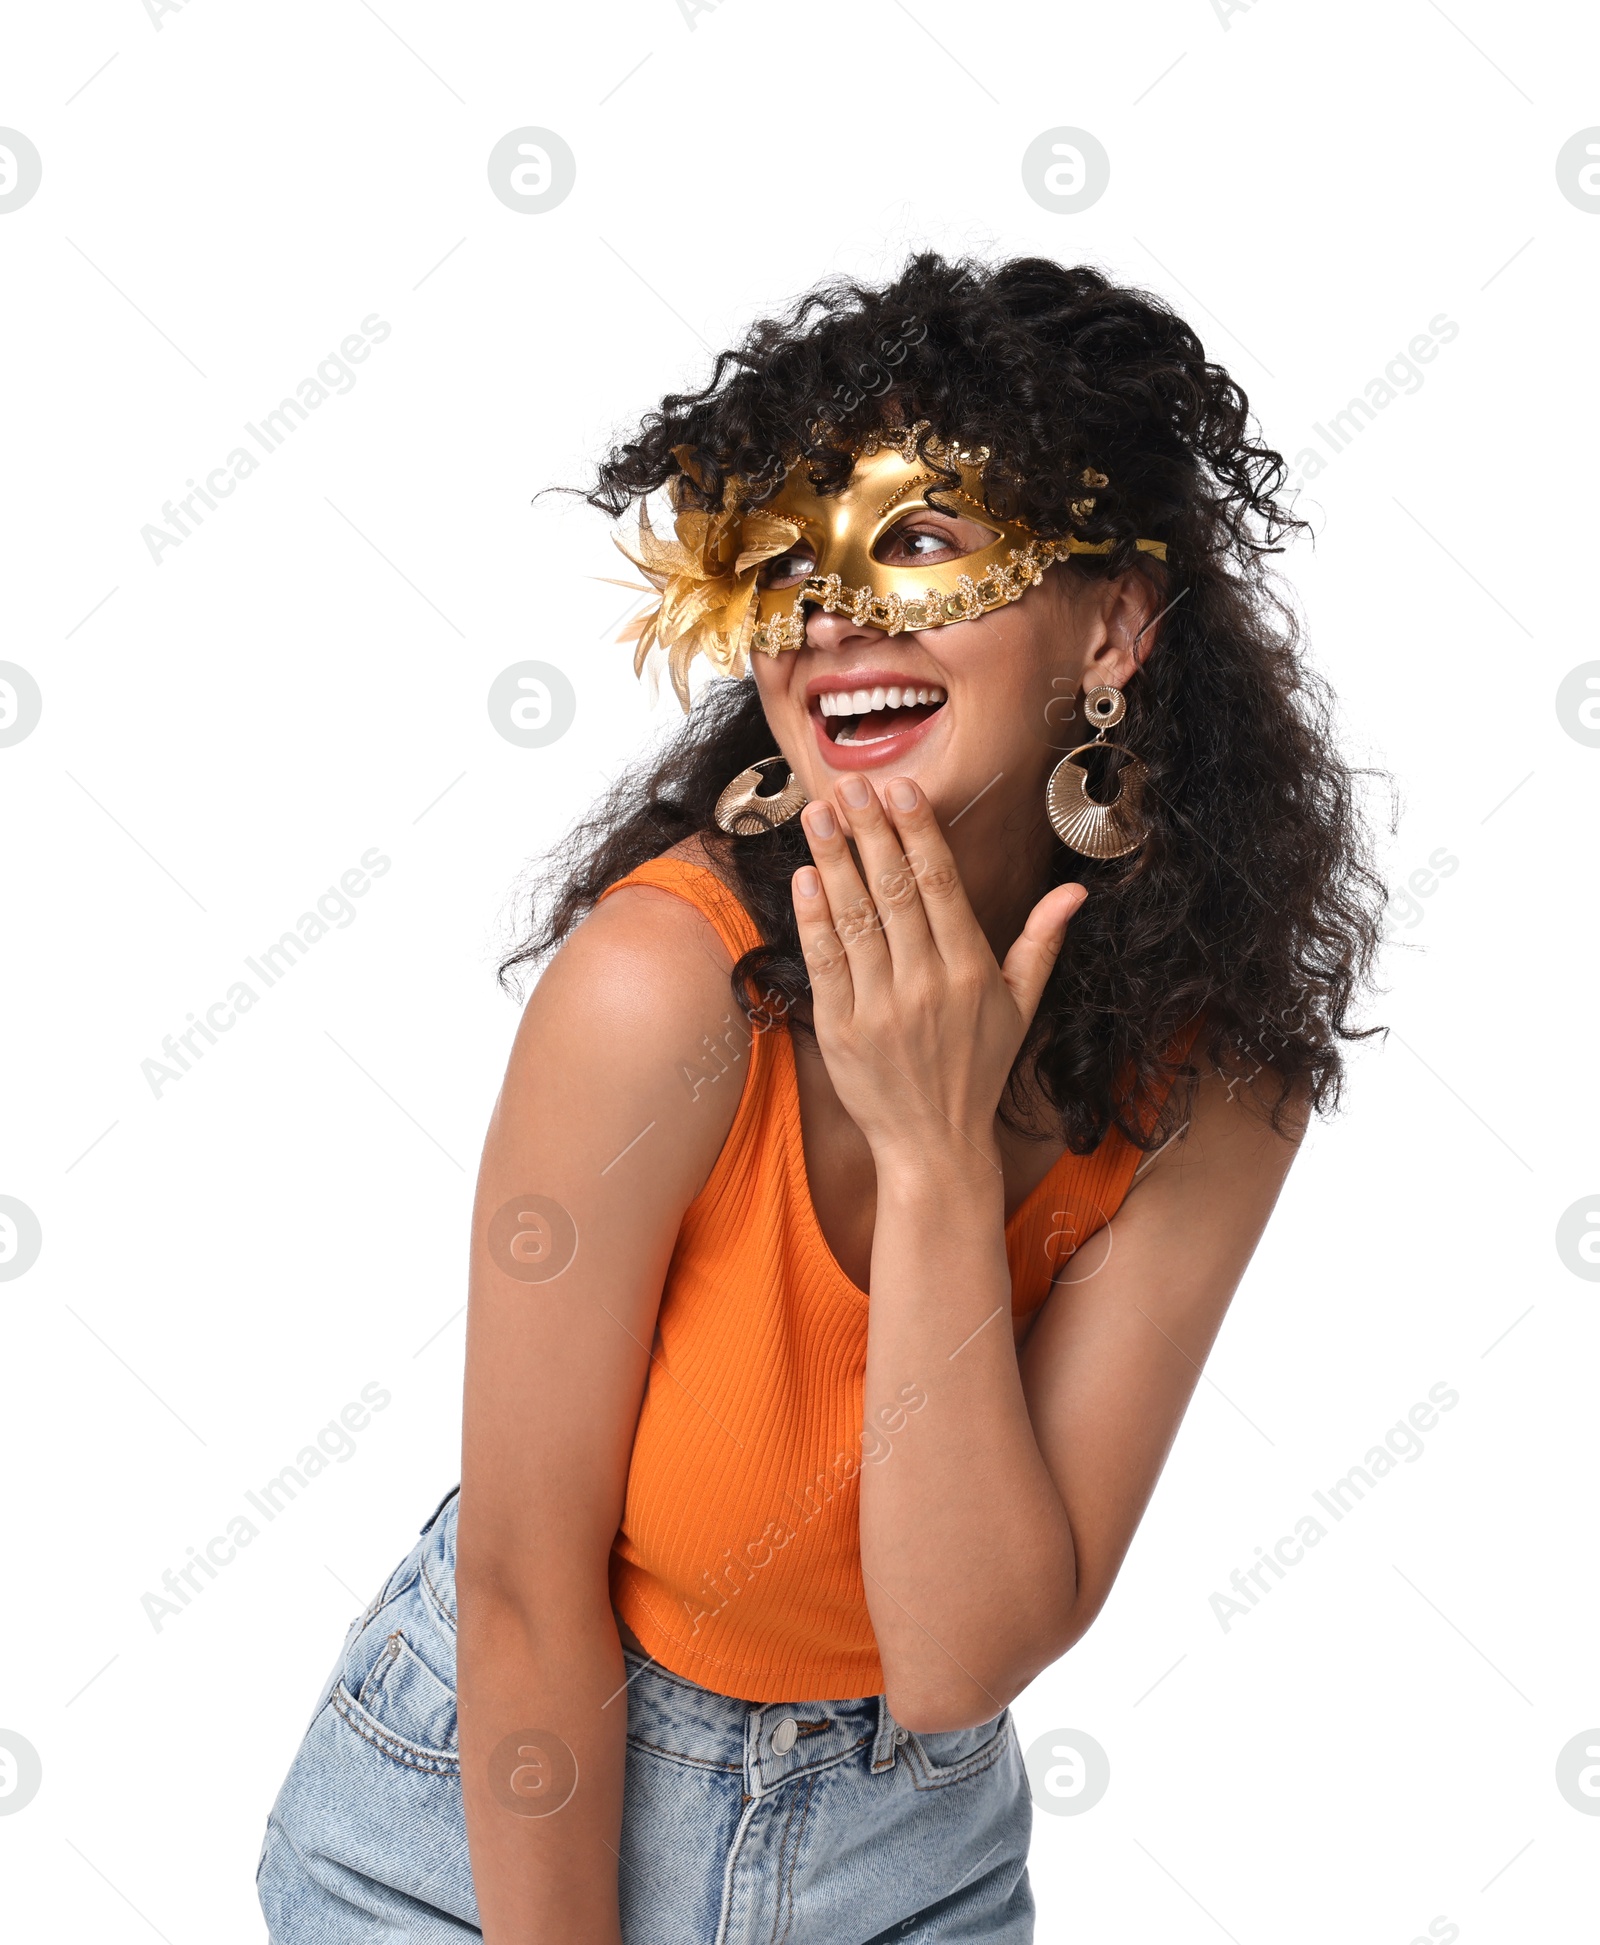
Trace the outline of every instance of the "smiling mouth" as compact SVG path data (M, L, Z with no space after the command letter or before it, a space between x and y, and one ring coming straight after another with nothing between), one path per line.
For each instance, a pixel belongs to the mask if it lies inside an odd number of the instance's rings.
M886 740L927 721L945 705L946 693L939 685L909 686L825 692L816 699L826 734L835 743L858 746Z

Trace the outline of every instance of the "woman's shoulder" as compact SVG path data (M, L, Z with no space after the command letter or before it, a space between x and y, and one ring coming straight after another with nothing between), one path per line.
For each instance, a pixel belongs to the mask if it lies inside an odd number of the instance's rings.
M1282 1073L1247 1052L1211 1043L1209 1014L1194 1032L1181 1036L1191 1077L1174 1085L1170 1101L1177 1112L1164 1116L1160 1144L1142 1160L1135 1177L1140 1183L1157 1177L1169 1188L1175 1178L1205 1182L1219 1212L1226 1206L1249 1203L1267 1188L1275 1196L1309 1127L1312 1111L1310 1091L1302 1078Z
M719 939L731 962L761 943L760 932L743 901L732 867L724 852L702 834L695 834L635 867L603 892L597 911L609 905L647 903L693 908Z
M712 848L691 838L635 868L606 888L549 959L528 1001L528 1030L544 1039L561 1035L638 1050L653 1045L694 1046L730 1008L730 972L735 961L757 938Z
M720 907L733 895L704 853L688 842L638 866L605 889L585 916L573 928L548 966L541 985L557 974L585 985L597 981L596 997L619 985L625 992L642 980L655 992L679 990L726 993L731 958L719 934Z
M527 1001L508 1065L501 1106L515 1118L536 1121L555 1115L582 1149L604 1149L607 1164L643 1131L687 1202L707 1177L731 1125L737 1097L708 1110L682 1076L703 1058L705 1044L723 1035L731 1008L729 952L706 913L695 903L647 882L620 884L575 925L549 961Z

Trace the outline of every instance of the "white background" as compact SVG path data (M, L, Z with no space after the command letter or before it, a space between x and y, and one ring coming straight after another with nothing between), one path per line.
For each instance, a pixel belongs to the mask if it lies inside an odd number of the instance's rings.
M1600 1720L1592 1535L1598 1290L1557 1255L1557 1219L1600 1188L1593 1124L1594 816L1600 757L1557 720L1560 678L1599 652L1580 562L1594 533L1592 338L1600 216L1559 193L1557 151L1599 116L1596 36L1573 11L1424 0L1313 9L1279 0L982 11L943 0L793 7L621 0L593 10L289 0L274 8L88 0L10 17L0 112L44 157L39 193L1 220L9 614L1 651L41 685L40 726L0 755L7 948L0 1186L40 1218L40 1260L0 1290L8 1508L0 1724L41 1752L43 1789L0 1828L12 1936L203 1945L262 1936L251 1884L265 1814L345 1629L456 1475L466 1227L476 1153L517 1016L491 975L524 866L675 713L631 676L605 520L578 502L543 499L749 323L828 272L884 276L915 246L1092 261L1177 303L1291 458L1440 313L1459 335L1307 488L1318 537L1282 563L1343 706L1350 754L1394 773L1401 803L1384 870L1397 887L1442 847L1457 866L1400 918L1376 1015L1395 1031L1355 1056L1345 1111L1314 1131L1238 1298L1117 1590L1093 1634L1016 1705L1024 1744L1055 1728L1088 1732L1110 1753L1111 1789L1089 1813L1035 1819L1040 1938L1404 1945L1444 1917L1471 1943L1590 1936L1598 1821L1562 1799L1556 1754ZM157 566L139 532L373 312L393 329L337 395ZM158 1099L140 1069L372 845L393 867L301 964ZM140 1603L369 1382L393 1397L336 1464L158 1632ZM1225 1632L1210 1600L1441 1381L1460 1403L1322 1544ZM532 752L497 735L485 706L492 678L529 656L565 669L579 698L572 732ZM556 129L577 156L576 189L554 210L515 213L489 193L489 149L527 124ZM1023 188L1022 150L1061 124L1092 130L1112 158L1109 191L1080 214L1042 208Z

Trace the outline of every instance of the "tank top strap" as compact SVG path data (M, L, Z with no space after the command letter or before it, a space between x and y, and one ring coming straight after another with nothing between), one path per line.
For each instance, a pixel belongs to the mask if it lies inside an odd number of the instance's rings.
M642 885L669 892L697 907L712 926L735 961L763 942L755 923L739 899L711 869L684 859L664 856L642 863L602 892L601 899L622 888Z

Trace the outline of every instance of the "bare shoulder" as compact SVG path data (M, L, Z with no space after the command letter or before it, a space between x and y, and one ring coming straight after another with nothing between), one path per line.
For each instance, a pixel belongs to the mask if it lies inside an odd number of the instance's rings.
M539 1127L571 1151L572 1161L600 1170L644 1128L679 1204L693 1198L716 1160L737 1104L736 1090L695 1088L707 1037L720 1037L732 1008L730 954L706 916L688 900L654 886L625 886L606 898L578 924L547 965L524 1008L495 1119Z
M1259 1231L1289 1172L1312 1115L1306 1088L1294 1085L1285 1094L1280 1078L1268 1069L1237 1064L1226 1069L1204 1066L1189 1100L1186 1118L1168 1142L1139 1167L1128 1200L1129 1212L1154 1213L1155 1205L1207 1204L1213 1221L1231 1211Z
M676 892L649 884L625 884L610 892L576 927L550 962L537 990L542 991L554 980L557 985L596 982L595 999L632 996L640 980L669 1007L686 992L709 991L713 984L726 991L732 961L712 922L696 904ZM664 856L698 864L703 860L685 847L675 847Z

